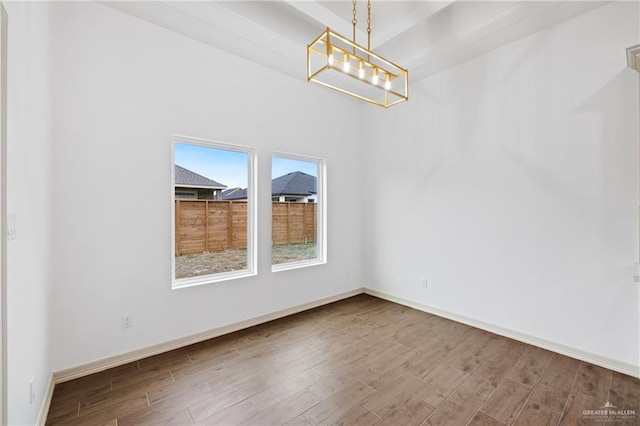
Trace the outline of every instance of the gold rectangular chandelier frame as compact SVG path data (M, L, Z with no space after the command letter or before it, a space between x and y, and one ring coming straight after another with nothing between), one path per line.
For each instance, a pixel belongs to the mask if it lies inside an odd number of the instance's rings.
M376 105L388 108L408 100L408 70L401 67L361 46L328 28L307 47L307 81L316 83L342 93ZM346 87L338 87L336 82L341 79L346 81Z

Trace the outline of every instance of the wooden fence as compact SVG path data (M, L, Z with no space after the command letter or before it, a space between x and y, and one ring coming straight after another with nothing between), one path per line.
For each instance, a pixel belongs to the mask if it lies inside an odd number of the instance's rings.
M272 241L273 245L282 245L287 244L312 242L316 241L317 219L317 204L313 203L281 202L272 202Z
M246 248L247 242L247 203L238 201L186 200L175 200L175 251L177 256L210 252L218 252L233 248ZM316 241L316 232L317 204L313 203L279 202L272 202L272 241L274 245L311 242Z

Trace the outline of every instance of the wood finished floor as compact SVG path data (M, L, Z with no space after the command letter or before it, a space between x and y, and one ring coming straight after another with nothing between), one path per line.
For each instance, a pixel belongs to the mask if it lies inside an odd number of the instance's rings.
M555 425L604 424L583 416L583 410L599 410L607 401L621 409L636 410L637 417L629 417L608 425L640 425L640 380L522 343L366 295L361 295L265 324L57 385L46 424L101 425L265 425L269 424L310 425Z

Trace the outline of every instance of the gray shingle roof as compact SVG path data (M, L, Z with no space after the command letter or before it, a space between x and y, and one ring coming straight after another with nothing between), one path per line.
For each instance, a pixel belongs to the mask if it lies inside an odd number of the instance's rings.
M175 186L193 187L193 186L210 188L215 189L223 189L227 188L227 186L198 174L189 170L178 165L175 165Z
M307 196L317 193L317 178L302 172L296 171L272 180L272 196L288 195ZM247 200L247 188L230 188L222 192L222 200Z
M309 195L317 193L317 178L302 172L296 171L279 177L272 180L272 196L287 195Z
M225 200L246 200L247 198L247 189L239 188L232 188L226 190L222 192L222 199Z

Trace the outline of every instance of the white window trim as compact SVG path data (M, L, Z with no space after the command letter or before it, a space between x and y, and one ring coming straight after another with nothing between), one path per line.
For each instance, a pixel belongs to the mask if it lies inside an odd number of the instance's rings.
M171 275L172 289L185 288L257 275L257 166L255 148L242 145L176 134L172 134L171 139L171 183L170 187L171 207ZM185 143L210 148L246 153L248 157L247 196L247 268L242 270L226 272L180 279L175 279L175 209L174 205L175 199L175 143Z
M326 159L319 157L290 153L286 152L274 151L271 156L271 165L274 157L303 161L312 162L316 163L318 168L317 184L318 186L315 204L317 204L317 225L316 234L318 237L316 243L316 249L317 257L314 259L284 263L271 266L272 272L277 272L308 267L313 266L327 264L327 204L326 195L327 191L326 174ZM272 215L272 211L269 218L271 224ZM271 189L271 179L269 183Z

